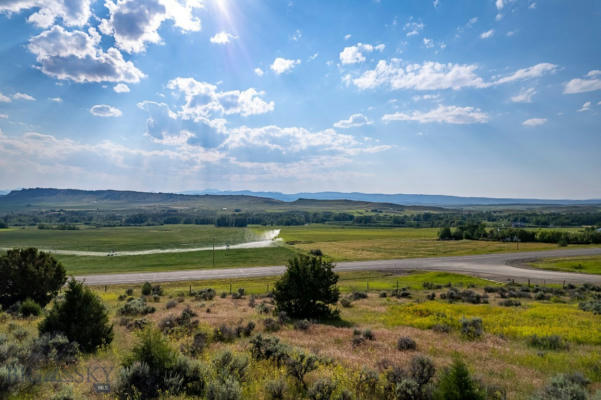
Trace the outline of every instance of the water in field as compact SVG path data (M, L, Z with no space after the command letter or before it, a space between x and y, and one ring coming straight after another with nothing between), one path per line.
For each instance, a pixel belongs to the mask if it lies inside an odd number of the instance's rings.
M131 256L170 253L178 253L204 251L215 250L240 249L262 248L276 245L282 240L278 237L280 233L279 228L261 233L257 240L228 245L221 245L190 248L153 249L129 251L114 251L110 252L90 251L68 250L58 250L40 249L40 250L56 254L66 255L87 256Z

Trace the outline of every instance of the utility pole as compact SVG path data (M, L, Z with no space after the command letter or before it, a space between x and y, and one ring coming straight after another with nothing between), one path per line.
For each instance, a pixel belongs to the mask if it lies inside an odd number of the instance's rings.
M213 269L215 266L215 240L213 237L212 252L212 261Z

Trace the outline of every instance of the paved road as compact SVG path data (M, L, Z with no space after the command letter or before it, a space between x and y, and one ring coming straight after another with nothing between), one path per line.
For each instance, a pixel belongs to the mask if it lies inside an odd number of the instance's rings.
M336 267L337 272L365 270L392 271L443 271L467 274L498 281L514 280L523 282L530 279L532 283L559 283L563 282L574 283L592 283L601 284L601 275L578 274L525 268L511 265L519 265L520 261L540 258L597 255L601 255L601 248L584 248L578 249L480 255L426 258L346 262L339 262ZM281 275L285 271L285 266L271 266L269 267L259 267L189 270L162 272L124 273L80 276L76 277L90 285L106 285L139 283L147 281L152 282L184 281L195 280L241 278Z

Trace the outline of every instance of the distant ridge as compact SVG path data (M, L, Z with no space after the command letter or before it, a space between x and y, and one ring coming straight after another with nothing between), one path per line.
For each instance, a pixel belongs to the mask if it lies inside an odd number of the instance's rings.
M258 192L242 190L238 191L223 191L208 189L201 191L190 191L180 192L184 194L241 195L264 197L287 202L291 202L300 199L331 200L348 200L387 203L411 206L428 206L451 207L477 205L560 205L590 205L601 204L601 199L574 200L568 199L545 199L511 198L467 197L442 195L410 194L386 194L351 192L305 192L290 194L286 194L278 192Z

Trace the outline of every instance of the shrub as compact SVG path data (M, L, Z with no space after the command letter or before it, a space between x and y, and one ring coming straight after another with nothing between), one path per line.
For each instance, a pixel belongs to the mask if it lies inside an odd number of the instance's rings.
M204 350L207 345L208 337L206 333L199 332L195 334L193 338L191 343L187 346L183 346L182 351L183 352L190 355L195 357L201 354Z
M24 302L28 297L44 308L55 296L66 282L66 273L64 267L48 253L40 252L34 248L20 249L8 250L5 255L0 256L0 300L0 305L6 308L18 302Z
M466 338L470 340L474 340L481 337L483 333L483 326L481 318L473 318L467 319L463 318L461 321L461 334Z
M350 297L354 300L357 300L364 299L368 298L368 294L365 292L354 291L351 295Z
M51 364L74 364L77 360L79 353L79 347L78 343L69 341L67 337L59 333L45 333L37 338L32 344L30 352L30 363L35 365L40 364L44 365Z
M265 389L268 399L273 400L284 400L287 389L287 385L284 379L279 378L275 380L271 380L266 383Z
M236 336L239 337L250 337L255 327L255 323L251 321L245 326L239 324L236 328Z
M352 307L352 300L348 298L342 298L341 300L340 298L340 303L344 308L348 308Z
M357 391L362 394L366 397L372 397L376 392L379 379L378 373L374 370L365 367L360 371L357 383Z
M242 355L236 356L229 351L223 351L216 356L212 361L213 366L217 376L223 383L229 378L234 378L238 381L243 381L249 364L249 361L247 357Z
M236 334L235 330L223 324L219 328L215 328L213 334L213 340L217 342L230 342L234 341L237 335Z
M140 333L138 342L133 348L131 353L126 357L119 374L116 390L118 397L122 399L140 398L156 398L162 392L168 392L173 395L184 393L197 396L203 394L205 387L205 372L202 365L177 354L163 337L158 330L146 329Z
M208 386L207 391L207 400L238 400L242 398L242 393L240 383L234 379L229 378L225 382L215 381L211 382Z
M264 327L267 332L273 332L278 331L281 327L280 323L275 320L271 318L266 318L268 319L263 320Z
M432 330L439 333L448 333L451 331L451 327L449 324L443 323L438 323L440 324L436 324L431 327Z
M560 336L556 335L542 336L533 335L529 337L528 336L527 341L528 345L544 350L566 350L570 348L567 342L563 340Z
M585 400L588 398L586 390L586 387L590 382L579 373L574 373L572 374L561 374L554 377L551 380L541 391L538 395L533 398L536 400L562 400L566 399L573 400Z
M132 296L133 294L133 290L132 288L128 288L127 290L126 288L125 294L128 296Z
M454 400L484 400L485 397L481 390L471 376L467 367L463 361L456 356L452 365L444 370L435 393L435 399Z
M299 330L306 331L310 328L311 324L311 323L309 320L305 319L301 320L297 320L295 321L293 326L295 330Z
M317 369L317 358L312 355L308 355L301 353L294 356L288 358L286 362L286 368L288 375L289 375L296 379L299 384L306 388L306 384L304 379L307 374Z
M375 337L373 333L370 329L367 329L363 331L363 336L366 340L370 340L371 341L375 340Z
M170 309L176 307L177 305L177 301L173 300L171 300L166 303L166 309Z
M63 386L60 391L59 391L50 398L50 400L75 400L80 398L74 394L72 386Z
M113 327L109 323L108 311L99 297L86 286L72 278L65 293L64 301L55 303L48 315L39 325L40 333L62 332L70 341L76 341L82 351L87 353L95 351L99 347L112 342L113 336Z
M299 256L289 261L287 269L283 276L275 283L274 297L278 311L284 311L293 318L317 318L334 316L328 306L337 303L339 296L339 291L336 285L339 276L333 272L333 264L318 257Z
M521 302L519 300L507 299L500 302L499 301L499 305L507 307L516 307L521 306Z
M434 376L436 371L435 367L433 363L428 357L422 356L414 356L411 361L409 373L412 379L417 383L420 388L424 388L431 380Z
M142 286L141 291L142 295L147 296L149 296L152 292L152 286L149 282L145 282Z
M385 298L387 297L387 293L385 292L380 292L379 295L380 298Z
M41 309L40 305L33 300L29 298L28 298L20 304L19 308L19 312L22 316L26 317L33 316L39 316L41 313Z
M328 378L321 378L314 382L309 389L307 393L308 397L312 400L330 400L336 388L336 384L332 380Z
M353 394L347 389L343 389L340 393L335 399L338 400L354 400L355 398Z
M280 343L277 337L264 337L259 334L250 341L251 345L251 354L255 360L267 360L274 361L278 366L278 367L287 361L289 357L289 351L288 347Z
M200 291L196 292L195 296L196 300L210 301L213 300L216 295L216 291L215 290L211 288L206 288L208 289L201 289Z
M365 343L365 338L361 336L353 336L352 341L352 348L357 347Z
M416 342L412 338L405 336L398 338L397 344L397 348L399 351L416 350L417 346Z
M153 307L147 305L146 301L142 298L132 298L127 301L118 311L118 315L127 315L129 316L144 315L155 312L157 310Z

